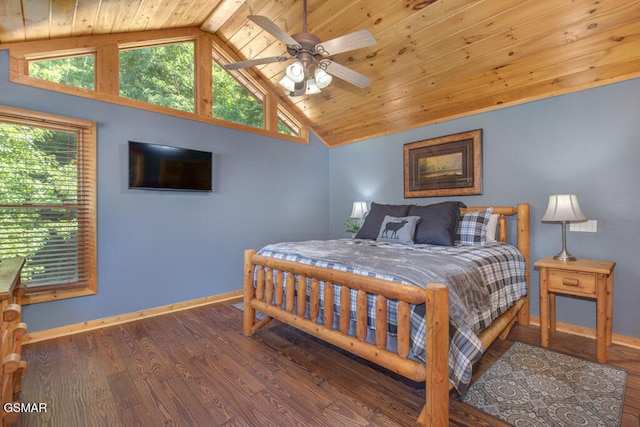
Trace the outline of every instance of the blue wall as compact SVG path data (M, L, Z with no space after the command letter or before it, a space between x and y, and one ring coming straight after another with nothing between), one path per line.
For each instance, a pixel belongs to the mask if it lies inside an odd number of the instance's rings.
M567 232L567 249L577 257L612 260L616 261L614 292L614 333L640 338L640 267L638 245L640 238L640 104L640 79L628 81L485 113L345 146L330 150L331 232L332 237L345 236L343 224L350 213L352 201L363 200L384 203L405 203L428 204L447 199L441 198L403 199L403 144L415 141L481 128L483 132L483 195L457 198L469 205L514 204L526 202L531 204L531 240L533 260L555 254L561 250L561 230L559 225L539 222L546 208L549 195L559 193L576 193L586 217L599 221L597 233ZM595 303L560 297L558 301L558 321L595 328ZM531 269L532 296L531 313L539 316L538 270Z
M26 109L97 121L98 195L98 293L94 296L31 305L24 307L24 316L31 332L171 304L242 289L243 249L259 248L266 243L283 240L323 239L328 236L329 223L328 148L315 137L306 145L90 100L8 83L8 51L0 51L0 104ZM127 189L127 140L173 145L214 152L214 192L196 193L132 190Z
M328 150L314 135L308 146L295 143L9 83L8 51L0 51L0 104L92 120L98 122L98 295L27 306L24 311L31 332L141 310L242 289L242 251L275 241L347 237L343 225L355 200L427 204L446 199L403 199L403 143L480 128L484 135L484 195L459 198L470 205L531 203L532 211L532 260L557 253L561 247L560 226L540 223L550 193L576 193L588 218L598 220L598 233L568 233L568 248L575 256L615 260L614 332L640 338L640 266L635 245L640 239L640 222L636 216L640 209L640 119L640 79L624 82L476 115ZM215 190L210 194L128 190L126 179L126 143L129 139L212 151L215 156L214 168ZM595 328L595 304L585 301L558 297L558 321ZM532 314L538 315L538 271L532 268Z

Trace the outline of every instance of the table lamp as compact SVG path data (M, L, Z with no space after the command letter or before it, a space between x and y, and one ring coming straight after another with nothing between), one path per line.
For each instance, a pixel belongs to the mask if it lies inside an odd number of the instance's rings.
M583 222L588 220L582 211L578 202L577 196L572 194L549 195L549 204L541 222L560 223L562 227L562 251L553 257L554 259L562 261L575 261L577 258L571 255L566 248L566 224L573 222Z

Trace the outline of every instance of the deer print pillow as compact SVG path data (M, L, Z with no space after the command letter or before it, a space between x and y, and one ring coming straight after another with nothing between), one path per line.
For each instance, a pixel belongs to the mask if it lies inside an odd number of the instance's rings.
M382 223L377 239L378 242L388 242L409 245L414 243L414 237L416 226L420 220L420 216L396 217L386 215Z

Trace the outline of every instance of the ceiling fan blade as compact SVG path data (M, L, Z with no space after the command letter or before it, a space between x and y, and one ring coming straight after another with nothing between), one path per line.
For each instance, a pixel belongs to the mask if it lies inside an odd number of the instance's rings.
M322 60L319 64L320 68L324 69L327 73L346 81L360 88L364 88L370 84L371 80L370 78L353 70L349 68L332 61L328 60Z
M273 63L278 62L283 62L292 58L284 56L277 56L273 57L260 58L251 60L241 61L233 63L225 64L224 68L228 70L233 70L237 69L250 67L258 65Z
M333 55L344 52L370 46L376 44L376 39L370 31L366 29L364 29L335 38L328 41L319 43L315 48L318 53L325 56Z
M299 43L267 17L259 15L251 15L247 17L266 31L275 37L283 43L288 46L298 46Z

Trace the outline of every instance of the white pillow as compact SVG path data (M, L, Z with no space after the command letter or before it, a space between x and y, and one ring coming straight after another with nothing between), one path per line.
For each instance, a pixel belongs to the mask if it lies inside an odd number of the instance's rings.
M487 225L486 238L486 243L493 243L497 242L497 230L499 215L497 214L492 214Z

